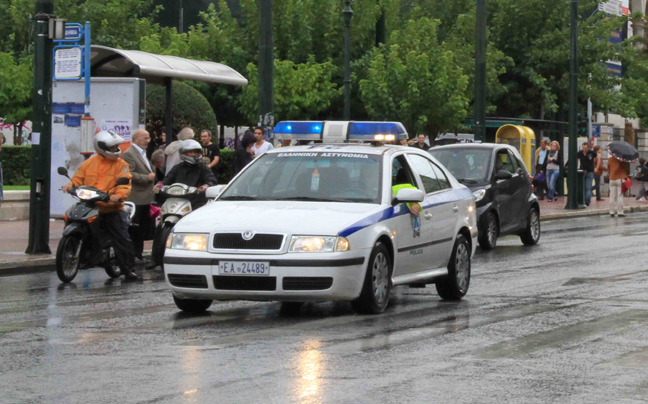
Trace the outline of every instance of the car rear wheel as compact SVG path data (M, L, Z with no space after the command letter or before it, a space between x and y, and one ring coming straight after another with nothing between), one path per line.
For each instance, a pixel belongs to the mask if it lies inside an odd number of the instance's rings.
M358 313L369 314L378 314L384 311L387 306L389 300L391 288L391 279L392 263L387 248L381 242L377 242L371 254L368 265L361 293L359 297L352 302L352 306Z
M498 235L498 224L496 215L492 211L488 213L486 220L485 232L480 232L478 239L480 247L485 250L493 250L496 246Z
M448 274L446 278L436 283L436 288L440 297L445 300L460 300L467 292L470 284L471 268L471 252L469 243L463 235L458 235L453 248L451 258L448 264Z
M532 207L529 212L529 218L528 216L527 226L524 232L520 236L522 242L526 245L534 245L539 242L541 229L539 213L537 207Z
M207 310L211 305L213 301L211 300L187 299L183 299L179 298L174 295L173 298L176 305L180 310L191 313L201 313Z
M283 302L281 303L280 312L281 314L290 316L291 315L296 315L300 313L303 306L303 302Z

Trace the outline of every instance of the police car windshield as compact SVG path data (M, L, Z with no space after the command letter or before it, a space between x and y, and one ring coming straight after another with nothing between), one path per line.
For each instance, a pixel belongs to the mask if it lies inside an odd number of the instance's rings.
M486 182L489 171L489 166L491 153L491 149L464 147L456 147L458 148L438 149L430 149L429 153L434 157L450 171L457 180L467 185Z
M381 156L362 153L294 151L290 152L264 154L244 171L221 196L218 200L268 200L320 201L358 203L380 203L380 192Z

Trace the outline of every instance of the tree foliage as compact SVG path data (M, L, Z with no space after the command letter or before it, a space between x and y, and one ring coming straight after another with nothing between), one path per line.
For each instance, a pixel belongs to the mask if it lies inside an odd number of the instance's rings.
M217 125L216 117L209 103L201 93L189 85L182 82L174 82L172 90L173 96L172 110L173 112L173 133L177 133L184 127L191 127L197 132L206 128L216 133ZM157 85L149 85L147 89L146 114L148 121L147 129L152 133L159 133L165 124L165 103L166 91L165 87Z
M31 119L32 105L32 100L33 76L30 58L24 59L17 63L11 54L2 52L0 55L0 113L5 123L18 124L24 121Z

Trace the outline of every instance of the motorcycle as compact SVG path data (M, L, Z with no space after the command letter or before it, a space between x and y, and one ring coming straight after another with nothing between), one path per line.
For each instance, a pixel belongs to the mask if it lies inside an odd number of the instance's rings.
M156 227L152 250L152 258L154 263L163 267L163 261L164 253L166 248L167 240L175 225L181 218L192 212L193 208L191 199L191 195L198 194L198 188L185 185L181 183L176 183L166 186L162 186L159 190L159 195L166 199L160 209L160 222Z
M108 276L112 278L118 278L122 273L117 263L114 250L109 239L101 236L102 231L96 202L107 202L110 198L109 194L93 187L87 186L72 187L68 192L80 201L70 207L64 215L65 225L62 237L58 245L56 256L56 271L60 280L65 283L71 282L76 276L79 269L85 269L100 266L104 268ZM135 205L131 202L125 202L124 209L128 215L128 222L130 227L135 213ZM122 177L117 179L115 186L130 184L130 178ZM66 168L58 167L58 174L69 178ZM96 251L98 247L100 251Z

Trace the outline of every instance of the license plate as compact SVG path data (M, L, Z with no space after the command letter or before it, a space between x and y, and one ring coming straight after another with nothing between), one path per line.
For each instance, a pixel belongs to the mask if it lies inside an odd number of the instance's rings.
M219 274L226 275L248 275L261 276L270 274L270 267L269 262L259 262L237 261L223 261L219 263Z

